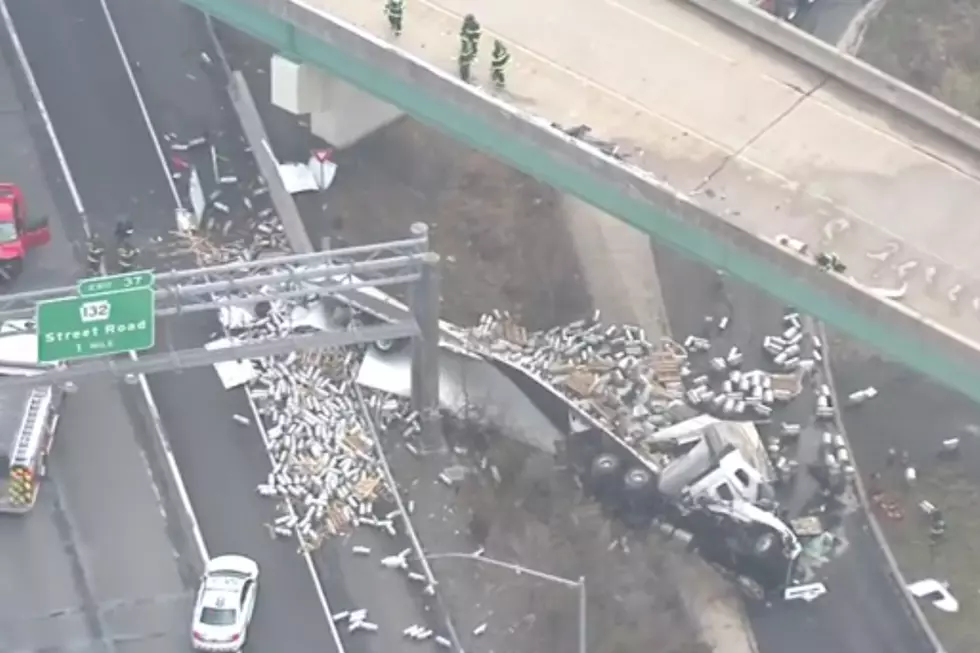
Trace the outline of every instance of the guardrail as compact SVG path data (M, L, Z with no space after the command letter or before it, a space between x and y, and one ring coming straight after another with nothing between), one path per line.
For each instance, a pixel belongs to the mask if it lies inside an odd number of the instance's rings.
M925 126L971 149L980 154L980 122L964 113L959 111L854 57L757 8L730 0L685 0L690 4L807 64L856 91L916 120Z

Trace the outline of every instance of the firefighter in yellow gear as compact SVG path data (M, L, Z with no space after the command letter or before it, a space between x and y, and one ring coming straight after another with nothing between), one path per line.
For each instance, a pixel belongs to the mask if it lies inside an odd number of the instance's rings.
M87 271L89 275L97 275L101 274L103 261L105 253L105 247L98 235L92 234L89 238L87 243L86 262Z
M139 253L137 249L127 240L123 240L119 245L117 251L117 261L120 273L125 273L132 272L136 266L136 260Z
M503 89L506 81L505 74L505 69L510 60L511 56L507 48L499 39L495 38L491 58L491 79L496 88Z

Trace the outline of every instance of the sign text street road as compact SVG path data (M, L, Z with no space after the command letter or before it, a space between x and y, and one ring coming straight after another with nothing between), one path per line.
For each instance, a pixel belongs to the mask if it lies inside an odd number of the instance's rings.
M80 295L87 296L132 289L149 287L153 287L155 276L153 271L137 271L131 273L83 279L78 284L78 291Z
M91 296L71 297L39 302L36 309L36 321L38 337L38 361L43 362L54 362L149 349L154 346L154 312L155 308L154 291L150 286Z

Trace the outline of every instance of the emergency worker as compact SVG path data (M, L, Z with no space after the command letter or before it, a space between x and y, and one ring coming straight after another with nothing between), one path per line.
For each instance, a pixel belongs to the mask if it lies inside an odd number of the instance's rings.
M491 62L491 79L497 89L503 89L505 86L505 69L510 60L511 56L507 48L498 38L494 40Z
M467 82L471 81L471 69L477 53L476 47L473 42L461 37L461 47L458 60L459 72L459 76L462 81Z
M464 18L460 33L461 45L461 53L463 49L463 44L467 42L472 46L473 54L473 59L475 59L478 52L479 41L482 34L482 29L479 23L473 14L467 14Z
M87 271L89 275L97 275L101 274L105 252L105 248L101 240L97 234L92 234L87 241L87 251L86 255Z
M392 32L396 37L400 35L402 31L404 10L404 0L386 0L384 11Z
M129 241L124 239L119 244L117 251L118 264L120 273L127 273L135 270L136 260L139 252Z

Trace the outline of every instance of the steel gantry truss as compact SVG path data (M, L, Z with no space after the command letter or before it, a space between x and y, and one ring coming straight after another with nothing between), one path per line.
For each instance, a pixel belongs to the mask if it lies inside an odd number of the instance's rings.
M307 254L264 257L221 265L162 273L155 277L155 316L161 319L236 306L249 306L277 300L299 300L344 295L349 299L364 289L408 284L412 313L386 323L304 334L285 334L267 339L246 340L218 349L193 348L154 353L143 356L98 358L38 370L33 375L0 377L0 391L10 387L60 384L99 374L131 379L137 375L205 366L227 361L272 356L298 350L336 347L409 337L413 339L413 395L424 419L438 414L439 280L439 255L429 251L426 225L414 224L410 239L359 246L346 247ZM76 287L59 287L0 297L0 323L15 319L33 319L37 302L74 296Z

